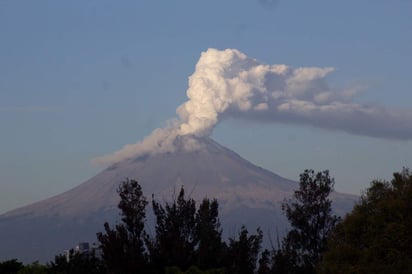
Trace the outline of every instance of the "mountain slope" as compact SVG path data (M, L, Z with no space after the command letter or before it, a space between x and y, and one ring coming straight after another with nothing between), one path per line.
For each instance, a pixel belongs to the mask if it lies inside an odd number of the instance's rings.
M261 226L265 233L270 229L273 235L276 229L285 231L286 223L280 211L280 204L285 197L289 197L298 186L296 182L284 178L254 165L230 150L209 139L199 139L199 148L189 151L181 148L174 152L128 159L113 165L82 184L68 191L45 200L8 212L0 217L0 241L10 248L0 251L0 260L6 258L18 258L25 261L42 260L51 260L53 255L73 246L80 241L94 241L96 232L101 231L105 220L114 222L118 215L117 204L119 200L116 190L119 183L126 178L137 179L142 186L143 191L148 198L153 194L158 201L168 200L184 185L187 194L198 200L204 197L218 198L222 224L226 235L233 235L242 223L251 229ZM333 193L337 212L344 213L351 209L355 196Z

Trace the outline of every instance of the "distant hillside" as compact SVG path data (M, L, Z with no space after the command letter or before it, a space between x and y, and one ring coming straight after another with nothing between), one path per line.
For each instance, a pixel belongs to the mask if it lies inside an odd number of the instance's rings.
M158 201L168 200L184 185L187 194L198 200L204 197L217 198L220 206L220 217L225 235L233 235L244 223L251 231L260 225L266 237L269 231L274 235L278 230L281 234L287 229L287 223L280 209L280 204L285 198L290 197L298 186L296 182L281 177L271 172L254 165L237 154L208 138L200 139L201 148L191 151L181 149L174 152L128 159L111 166L87 181L68 191L50 198L9 212L0 216L0 241L3 247L0 251L0 260L15 258L28 262L36 260L47 261L63 250L74 246L80 241L94 242L96 232L102 231L104 221L115 222L118 216L117 204L119 200L116 190L120 182L126 178L132 178L139 181L146 196L150 198L152 193ZM352 195L337 193L333 193L335 211L340 214L350 211L357 197ZM154 231L149 221L148 229ZM151 211L149 206L148 211L149 216Z

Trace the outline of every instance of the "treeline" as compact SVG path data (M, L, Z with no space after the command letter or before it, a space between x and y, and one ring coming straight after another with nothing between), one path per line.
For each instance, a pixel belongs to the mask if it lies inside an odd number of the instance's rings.
M299 189L295 191L292 198L282 203L282 209L290 223L291 229L282 240L278 238L277 245L270 250L261 248L263 234L259 228L251 234L243 225L237 235L224 242L219 219L219 206L217 200L204 199L197 207L195 200L185 196L183 187L172 202L159 203L152 195L152 205L156 223L153 236L145 230L147 201L137 181L128 179L121 183L118 189L121 221L113 227L105 223L103 232L97 233L102 255L71 253L68 261L63 255L56 256L55 260L45 265L35 263L25 266L16 260L11 260L0 263L0 273L65 273L103 273L126 274L130 273L177 274L181 273L250 274L288 273L292 274L333 273L412 273L412 175L407 168L400 172L395 174L391 182L373 181L350 213L342 220L332 213L329 195L333 191L334 181L327 171L317 172L306 170L300 176Z
M101 245L102 253L102 258L106 265L109 273L180 273L189 269L192 271L209 270L205 273L253 273L255 268L263 236L260 230L251 235L246 228L242 227L237 238L229 239L228 244L222 240L222 230L220 226L217 200L204 199L197 208L194 199L185 197L185 193L183 187L174 201L163 205L152 198L152 206L156 220L155 231L153 237L146 232L145 227L146 207L148 203L142 192L140 185L134 180L127 180L120 184L118 191L121 199L119 206L122 222L111 228L107 222L105 226L105 232L96 234Z

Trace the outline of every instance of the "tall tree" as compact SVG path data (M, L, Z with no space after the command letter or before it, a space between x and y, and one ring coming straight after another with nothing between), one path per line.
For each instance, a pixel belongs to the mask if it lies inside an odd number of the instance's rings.
M145 210L147 204L147 200L143 195L141 187L136 180L131 180L127 179L120 184L117 191L120 197L120 201L117 207L120 209L121 223L116 225L113 230L106 221L104 225L105 229L105 234L101 233L96 234L102 249L102 257L109 271L113 273L135 273L143 271L148 265L144 242L145 236L144 228L146 215Z
M218 215L218 203L216 199L211 201L208 199L204 199L200 205L196 215L196 240L197 244L196 255L197 260L196 264L202 269L216 268L222 266L223 249L222 232Z
M277 254L279 259L283 264L286 258L288 265L289 273L314 273L315 267L320 260L323 252L325 251L327 239L332 230L338 222L339 218L332 214L331 201L328 195L333 191L334 181L330 176L328 171L318 172L316 173L312 170L306 170L300 176L299 189L294 192L293 198L285 201L282 205L282 209L290 223L292 228L288 233L282 243L282 254Z
M261 246L263 236L262 231L258 227L256 235L249 235L248 231L245 226L242 226L237 240L232 238L229 239L229 244L228 249L226 254L227 258L226 267L228 273L247 274L252 274L255 272L257 260Z
M185 196L184 188L182 187L176 200L163 206L153 199L152 205L156 219L155 238L147 238L146 242L150 252L151 265L159 271L163 271L166 266L176 266L185 271L192 265L195 264L195 246L197 245L196 232L196 205L194 200L190 198L186 199Z
M269 250L265 249L262 253L259 260L259 267L257 273L258 274L270 274L272 273L271 266L272 262L271 261L271 254Z
M360 201L354 208L334 230L329 240L328 249L320 266L320 273L411 273L412 265L412 201L412 173L406 168L401 172L395 173L391 182L381 181L373 181L370 186L362 196Z

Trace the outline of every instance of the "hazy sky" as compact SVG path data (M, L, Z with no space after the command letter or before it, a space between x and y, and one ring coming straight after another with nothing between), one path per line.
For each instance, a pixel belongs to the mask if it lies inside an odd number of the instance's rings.
M287 118L263 123L255 119L238 119L233 114L218 123L211 137L237 152L245 158L282 176L296 180L303 169L329 170L336 180L335 188L340 191L358 194L375 178L389 179L392 173L412 164L412 141L407 131L411 128L412 94L411 86L412 42L412 1L405 0L347 1L274 1L266 0L190 1L22 1L2 0L0 7L0 213L42 199L74 187L103 169L91 163L93 159L115 152L125 145L139 142L156 128L164 127L169 119L177 117L176 108L187 101L188 77L194 73L201 54L211 48L222 50L229 48L236 49L261 64L284 64L292 68L335 68L321 78L331 91L356 91L349 104L382 111L371 124L355 115L349 117L356 130L334 130L332 126L321 126L332 119L334 115L311 116L310 122L291 123ZM395 129L405 129L404 138L384 135ZM365 129L379 127L381 134L359 134L365 124ZM387 120L386 112L397 118Z

